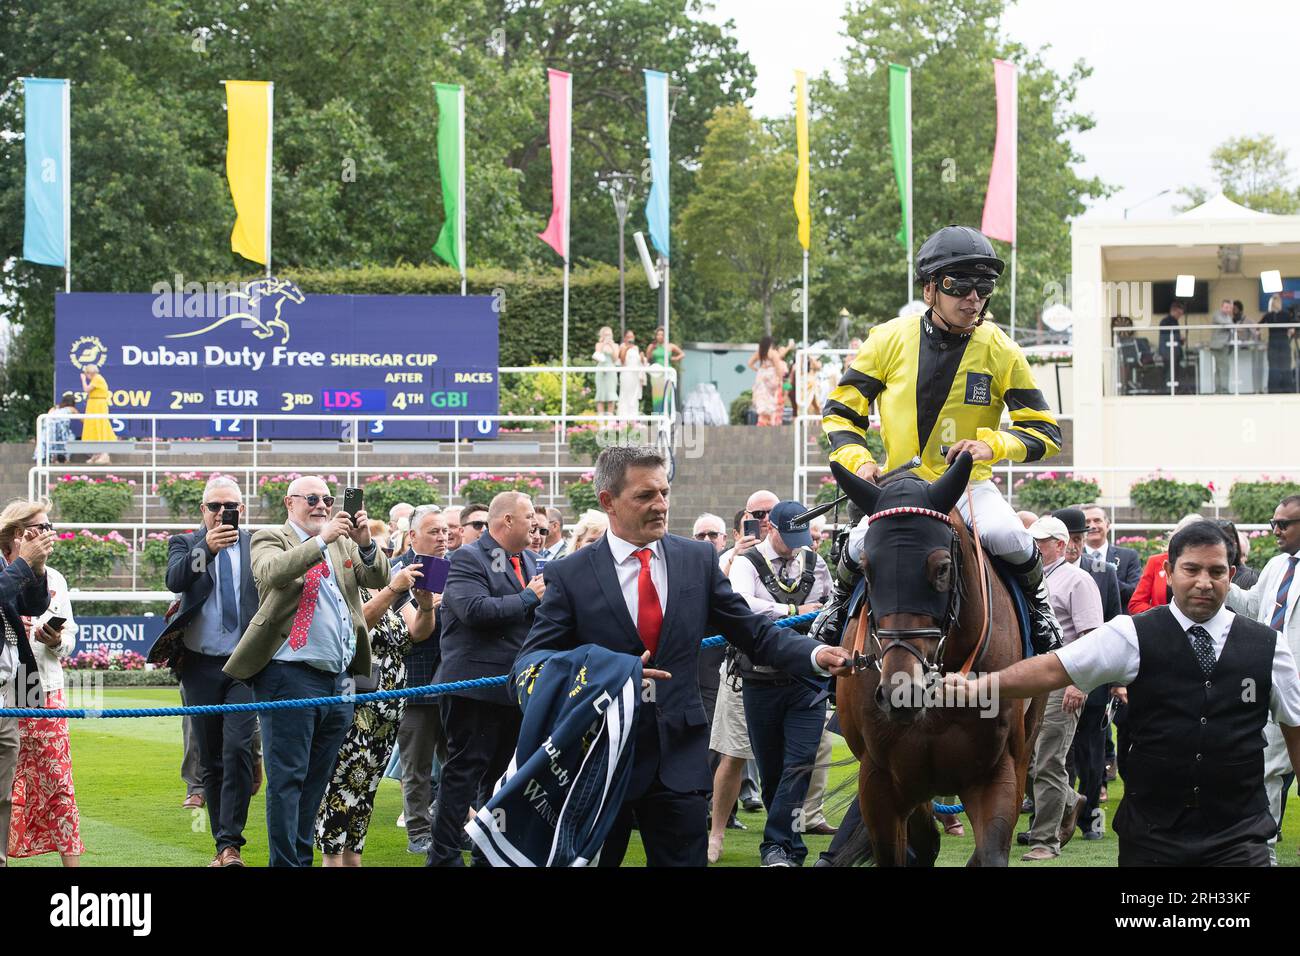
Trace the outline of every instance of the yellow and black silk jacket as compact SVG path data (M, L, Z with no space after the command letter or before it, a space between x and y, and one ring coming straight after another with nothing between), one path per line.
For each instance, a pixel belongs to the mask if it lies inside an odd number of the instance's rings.
M993 449L993 462L975 462L970 481L988 480L996 461L1034 462L1050 458L1060 450L1061 434L1019 346L991 322L982 323L968 337L946 333L932 324L928 311L926 315L897 318L873 329L823 408L823 428L831 444L830 458L852 472L874 460L865 443L870 404L877 403L887 461L894 466L920 453L923 463L914 473L932 481L948 467L938 449L966 438L984 441ZM1006 431L997 430L1005 407L1012 422Z

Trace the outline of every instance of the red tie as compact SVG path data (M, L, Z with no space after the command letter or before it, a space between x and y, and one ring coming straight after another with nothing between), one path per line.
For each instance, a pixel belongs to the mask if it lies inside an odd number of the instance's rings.
M663 620L663 613L650 570L650 562L653 554L650 549L643 548L634 552L641 564L638 582L638 607L637 630L641 640L652 656L656 653Z
M292 650L297 651L307 644L307 634L317 606L321 578L330 576L327 564L323 560L307 571L300 604L291 627L289 638L289 644Z
M521 585L521 586L527 587L521 567L520 557L517 555L512 555L510 559L516 575Z

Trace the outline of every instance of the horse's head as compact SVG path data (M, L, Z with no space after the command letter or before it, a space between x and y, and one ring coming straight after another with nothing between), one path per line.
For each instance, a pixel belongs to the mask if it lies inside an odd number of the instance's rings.
M870 633L881 677L875 702L889 718L907 722L919 716L924 705L926 680L941 658L943 644L956 621L959 578L957 539L949 516L968 483L972 457L963 451L941 477L932 483L907 475L881 487L861 479L833 462L831 468L841 488L869 517L861 563L867 584Z
M286 279L278 279L277 277L273 286L268 291L268 295L272 293L280 294L292 301L299 304L303 302L305 298L303 294L293 281Z

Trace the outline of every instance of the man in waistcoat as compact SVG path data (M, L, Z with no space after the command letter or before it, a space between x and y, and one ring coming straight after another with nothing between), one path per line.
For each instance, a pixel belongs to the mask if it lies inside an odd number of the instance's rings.
M825 720L825 701L813 706L817 689L775 668L754 664L745 654L735 651L736 671L740 677L749 737L759 769L762 797L768 815L759 855L764 866L801 866L807 852L801 835L809 824L802 813ZM773 620L817 610L832 593L832 578L824 560L813 550L808 526L795 526L791 520L807 509L797 501L780 501L768 512L772 530L758 546L743 552L733 561L729 577L733 589L758 613Z
M1264 727L1271 714L1277 722L1293 763L1300 758L1300 678L1290 646L1278 632L1224 607L1232 574L1225 540L1215 524L1201 520L1186 526L1171 538L1165 571L1173 592L1173 602L1131 617L1122 615L1068 646L977 679L989 685L980 690L1025 699L1072 683L1085 691L1109 682L1128 686L1128 751L1125 757L1125 795L1114 822L1121 866L1269 865L1268 839L1276 830L1264 784ZM965 679L953 673L945 679L954 692Z

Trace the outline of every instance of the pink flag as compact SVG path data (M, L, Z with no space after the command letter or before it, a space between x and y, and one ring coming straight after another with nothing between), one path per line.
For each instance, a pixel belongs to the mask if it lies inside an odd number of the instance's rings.
M994 60L997 128L993 158L982 221L982 231L986 236L1016 244L1017 178L1017 76L1015 64L1001 60Z
M567 261L569 245L571 110L571 74L549 68L548 73L550 98L549 107L549 140L551 152L553 204L551 218L545 231L538 236Z

